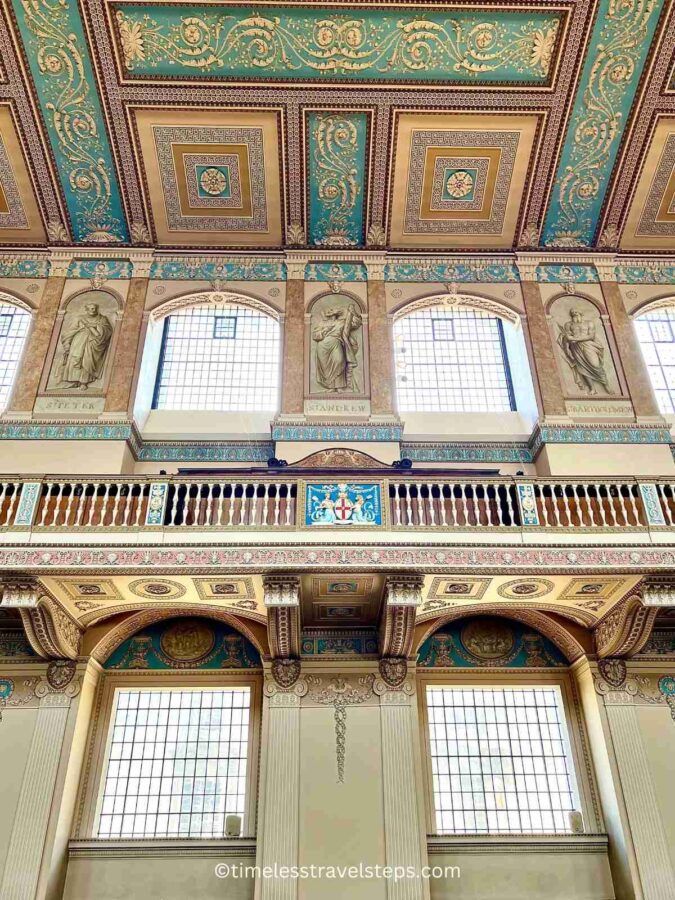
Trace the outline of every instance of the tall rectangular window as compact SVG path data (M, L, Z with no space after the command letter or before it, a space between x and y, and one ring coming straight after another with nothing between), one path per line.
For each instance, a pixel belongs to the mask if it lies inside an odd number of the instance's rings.
M120 689L116 691L96 835L105 839L134 838L222 838L225 833L225 817L231 814L244 815L246 789L250 703L250 687L220 689Z
M398 406L401 412L501 412L516 409L501 319L478 310L431 307L404 315L394 322L394 344Z
M635 327L660 411L666 415L673 415L675 411L675 308L668 307L643 314L635 322Z
M566 833L571 831L569 812L578 808L578 798L560 691L557 687L496 688L442 687L431 686L426 688L436 829L437 833Z

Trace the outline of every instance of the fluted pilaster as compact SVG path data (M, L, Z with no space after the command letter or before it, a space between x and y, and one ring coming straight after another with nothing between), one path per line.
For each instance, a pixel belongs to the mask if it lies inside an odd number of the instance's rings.
M70 700L64 695L48 694L43 700L38 711L33 737L31 743L11 834L0 893L3 900L36 900L37 890L54 791L70 705Z
M653 784L649 772L649 763L641 736L635 707L628 702L620 705L606 704L606 711L619 772L634 847L639 870L644 900L671 900L675 895L675 876L671 862Z

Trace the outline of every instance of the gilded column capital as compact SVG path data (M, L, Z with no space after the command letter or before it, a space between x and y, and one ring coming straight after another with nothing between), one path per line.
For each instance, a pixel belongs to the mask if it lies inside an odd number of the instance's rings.
M516 256L516 263L521 281L536 282L537 278L537 269L539 262L538 257L519 253Z
M52 249L49 256L50 262L50 267L49 272L50 276L61 277L66 277L70 266L74 258L74 254L72 250L56 250Z
M601 282L617 282L616 269L616 255L610 254L605 256L599 257L594 261L594 266L597 272Z
M130 259L132 266L132 278L149 278L154 258L154 253L143 253L141 254L134 254Z
M298 607L300 602L300 580L298 576L284 575L268 575L263 577L263 598L265 607Z
M386 257L383 253L382 255L375 255L364 258L364 264L366 268L368 281L383 281L384 279L386 265L387 261Z

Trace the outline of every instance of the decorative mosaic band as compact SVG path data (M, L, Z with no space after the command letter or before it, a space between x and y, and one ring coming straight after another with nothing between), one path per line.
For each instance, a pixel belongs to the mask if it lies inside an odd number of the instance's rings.
M527 444L521 442L503 443L444 443L438 442L420 443L416 442L401 444L401 457L410 459L414 462L434 462L445 463L449 462L484 463L533 463L533 455Z
M284 259L247 257L221 260L196 256L176 257L165 256L152 261L149 278L156 280L223 282L233 281L270 282L284 281L288 277ZM520 277L516 263L510 260L444 260L436 258L412 258L408 260L398 257L384 264L384 281L392 283L519 283ZM357 258L353 261L311 261L306 264L304 278L307 282L367 282L367 266ZM119 257L119 259L74 258L68 268L68 277L109 280L132 278L133 259ZM613 270L617 281L626 284L675 284L675 265L654 261L634 265L618 261ZM595 264L551 263L536 266L536 278L539 283L575 284L596 283L602 280ZM52 273L50 258L44 254L0 254L0 278L46 278Z

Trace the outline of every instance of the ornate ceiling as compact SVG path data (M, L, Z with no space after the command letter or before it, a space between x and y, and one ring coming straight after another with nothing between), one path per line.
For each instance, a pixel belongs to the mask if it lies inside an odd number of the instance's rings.
M661 252L675 249L675 13L669 0L571 0L509 3L391 2L329 3L139 2L120 0L0 0L0 242L6 245L121 244L175 248L389 247L398 250L618 249Z

